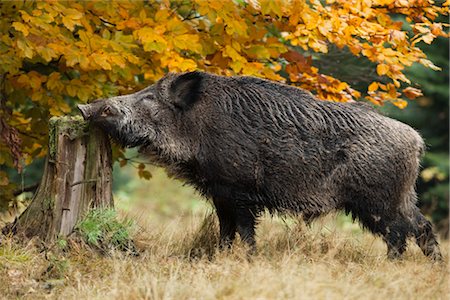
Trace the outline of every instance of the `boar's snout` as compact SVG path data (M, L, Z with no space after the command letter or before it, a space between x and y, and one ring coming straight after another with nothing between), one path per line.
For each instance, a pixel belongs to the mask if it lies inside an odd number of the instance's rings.
M77 107L80 111L82 116L85 120L89 120L93 114L92 112L92 108L90 104L85 104L87 105L78 104Z
M117 109L114 106L107 102L102 100L98 100L89 104L81 105L83 104L77 105L77 106L85 120L92 120L92 119L96 120L99 118L104 117L108 117L117 115L118 113Z

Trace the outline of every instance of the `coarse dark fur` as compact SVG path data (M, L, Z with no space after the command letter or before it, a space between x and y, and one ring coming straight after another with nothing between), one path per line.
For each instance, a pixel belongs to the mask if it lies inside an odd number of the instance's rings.
M345 210L373 233L381 235L387 243L389 258L399 257L405 251L407 237L414 237L424 254L437 260L441 259L440 250L430 223L420 212L416 205L415 183L418 173L420 158L424 150L424 143L419 134L409 126L380 114L363 104L320 101L307 91L287 85L251 77L224 77L202 72L170 73L155 84L137 93L98 101L80 108L84 117L98 123L123 145L131 147L139 146L142 153L152 158L154 162L165 167L169 173L191 184L214 203L219 218L221 246L231 245L237 231L242 239L255 250L255 226L259 215L264 211L292 214L301 213L309 220L334 210Z

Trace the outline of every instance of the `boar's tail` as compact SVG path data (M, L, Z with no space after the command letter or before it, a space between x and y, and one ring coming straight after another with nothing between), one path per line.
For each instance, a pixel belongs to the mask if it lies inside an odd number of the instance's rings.
M419 153L419 157L423 157L425 153L426 149L426 146L423 140L422 141L422 142L420 146Z
M416 131L417 136L418 152L418 157L419 159L423 157L424 155L426 150L426 146L424 141L420 134L417 132Z

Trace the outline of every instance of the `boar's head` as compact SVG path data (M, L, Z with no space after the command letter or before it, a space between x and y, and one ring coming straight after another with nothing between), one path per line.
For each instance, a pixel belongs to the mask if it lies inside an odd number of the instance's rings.
M187 140L189 136L189 121L185 116L198 97L203 74L198 72L176 74L170 73L156 83L138 92L132 94L97 100L89 104L78 106L84 119L88 120L102 128L115 140L125 147L140 147L144 149L158 150L164 154L177 157L186 156L188 152L192 153L192 142Z

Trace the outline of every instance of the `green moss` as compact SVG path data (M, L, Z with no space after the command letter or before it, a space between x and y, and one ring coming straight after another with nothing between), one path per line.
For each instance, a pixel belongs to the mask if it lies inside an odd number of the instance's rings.
M58 118L56 117L52 117L49 121L49 156L51 160L55 160L57 145L57 128Z
M43 208L47 210L52 210L54 206L54 199L51 197L46 197L45 199L44 197L43 204Z
M50 159L55 159L57 148L57 138L59 134L63 134L69 137L71 140L79 138L88 134L89 130L89 122L85 121L81 116L64 116L60 117L52 117L49 121L49 151Z
M77 116L71 117L65 116L61 118L60 124L61 128L60 131L65 133L71 140L76 139L84 136L88 134L89 130L89 122L85 121L81 116Z

